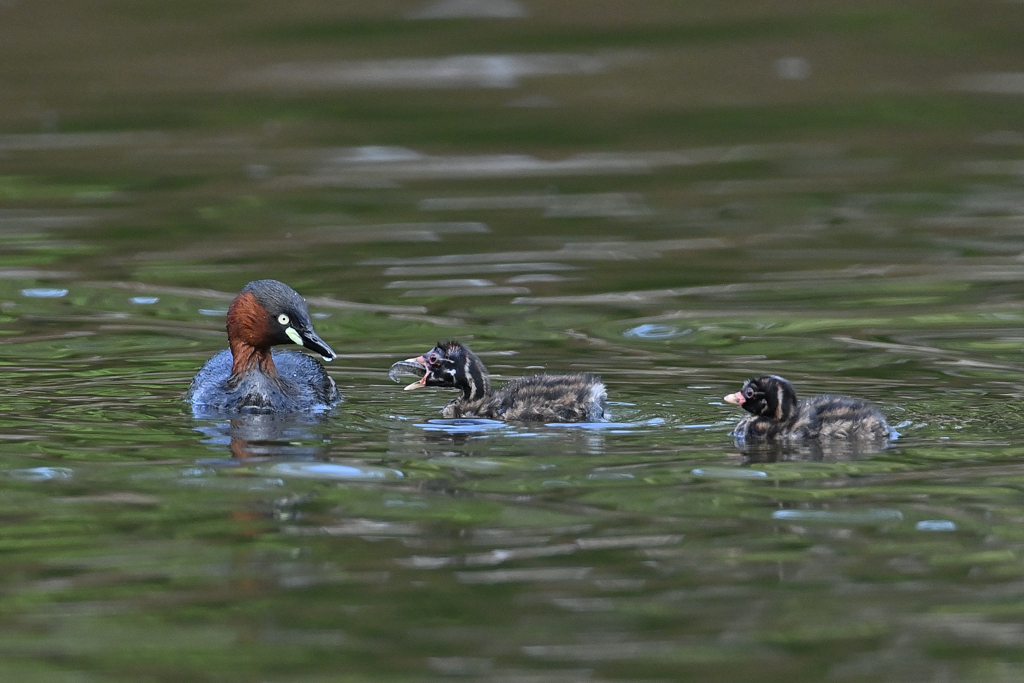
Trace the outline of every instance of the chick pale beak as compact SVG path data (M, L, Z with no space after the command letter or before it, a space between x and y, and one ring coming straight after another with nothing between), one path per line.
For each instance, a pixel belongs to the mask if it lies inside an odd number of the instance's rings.
M337 354L310 328L298 331L298 337L300 338L302 346L320 354L324 361L331 361L337 357ZM289 328L289 332L294 328Z
M722 399L731 404L742 406L745 400L743 395L741 392L737 392L726 396Z
M427 374L427 366L426 361L422 355L418 357L396 362L391 367L389 371L389 378L396 382L401 381L397 378L402 375L412 375L421 376L419 380L406 386L403 390L413 390L425 386Z

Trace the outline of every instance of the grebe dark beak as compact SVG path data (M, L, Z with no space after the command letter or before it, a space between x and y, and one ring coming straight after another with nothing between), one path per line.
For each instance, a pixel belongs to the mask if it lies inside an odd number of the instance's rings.
M731 404L742 406L745 400L742 392L738 392L725 396L723 400Z
M286 331L291 339L302 346L317 353L322 357L324 361L331 361L338 356L310 327L299 331L289 327ZM295 337L290 333L295 331Z
M408 385L403 389L408 390L413 390L424 386L427 378L427 363L423 356L418 357L396 362L391 367L389 371L389 378L396 382L400 382L399 377L403 375L421 376L419 380Z

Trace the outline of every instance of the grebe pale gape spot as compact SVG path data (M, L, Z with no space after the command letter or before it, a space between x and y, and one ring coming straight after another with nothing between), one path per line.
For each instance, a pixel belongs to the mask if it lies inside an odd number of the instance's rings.
M328 362L337 356L313 329L305 300L286 284L273 280L256 280L245 286L229 307L226 324L229 347L210 358L196 374L185 397L192 405L195 412L223 412L266 413L326 410L340 399L337 388L320 363L305 353L285 350L271 350L272 345L297 344L317 353Z
M419 380L406 386L406 390L427 386L454 388L463 392L441 411L444 418L482 418L511 421L570 422L595 422L608 420L606 388L597 376L585 373L563 375L543 374L513 380L493 391L491 387L488 372L481 361L464 345L455 341L440 342L426 354L393 364L388 375L396 382L399 375L408 374L420 376Z
M890 430L882 413L872 405L862 400L830 395L816 396L799 402L793 386L781 376L769 375L747 380L740 391L723 397L726 402L740 406L751 414L744 417L732 432L733 436L748 440L777 439L789 440L810 439L848 439L864 441L880 441L890 437Z

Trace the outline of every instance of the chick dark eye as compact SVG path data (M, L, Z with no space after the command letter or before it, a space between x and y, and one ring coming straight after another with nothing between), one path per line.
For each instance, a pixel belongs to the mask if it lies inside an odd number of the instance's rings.
M743 395L747 398L751 398L754 394L754 392L752 388L748 388L743 391Z
M438 363L440 359L439 355L435 352L431 352L427 357L428 363L432 365Z

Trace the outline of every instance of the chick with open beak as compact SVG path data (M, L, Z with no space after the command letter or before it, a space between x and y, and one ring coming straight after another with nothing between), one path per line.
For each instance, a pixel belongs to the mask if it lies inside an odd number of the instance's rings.
M418 357L396 362L390 367L388 375L393 382L401 382L400 377L405 376L418 376L419 379L407 385L404 390L413 390L425 386L428 374L426 362L424 356Z
M565 375L541 374L514 380L492 391L487 369L475 354L459 341L439 342L429 353L392 364L388 377L397 382L402 375L418 376L418 380L406 386L405 391L427 386L454 388L463 392L442 410L442 416L448 418L474 417L512 421L575 422L607 420L607 398L604 385L598 378L587 373Z

